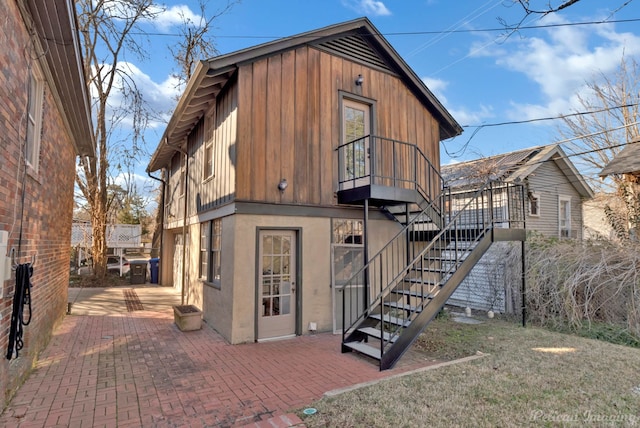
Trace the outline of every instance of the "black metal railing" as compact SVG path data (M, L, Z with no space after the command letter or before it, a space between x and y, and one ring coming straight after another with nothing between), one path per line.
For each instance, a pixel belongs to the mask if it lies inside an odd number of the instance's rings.
M442 191L444 182L439 172L433 165L419 147L414 144L377 136L368 135L338 146L339 176L338 190L350 189L370 185L376 185L414 190L418 191L423 199L431 203Z
M445 210L446 226L430 235L430 239L427 243L409 242L409 236L414 236L418 222L418 215L341 287L347 287L356 282L370 284L370 290L377 295L368 302L354 304L349 298L363 299L360 295L351 296L343 293L343 342L355 331L364 320L376 316L380 321L377 327L381 330L380 339L380 356L384 355L385 349L396 341L404 328L408 326L440 291L475 248L476 244L496 227L524 228L525 215L523 186L505 183L488 182L479 190L471 192L441 193L441 203ZM354 308L359 313L351 313ZM367 281L362 281L366 275Z

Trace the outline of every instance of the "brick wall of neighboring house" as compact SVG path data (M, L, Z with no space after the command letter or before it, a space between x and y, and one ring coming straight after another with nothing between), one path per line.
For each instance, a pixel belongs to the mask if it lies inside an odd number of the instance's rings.
M14 1L0 0L0 7L4 16L0 23L0 149L0 230L9 231L9 248L20 249L18 262L30 261L32 255L37 255L32 281L32 319L30 324L24 327L24 346L18 358L8 361L6 357L15 282L15 272L10 280L3 283L0 305L0 403L3 408L31 369L38 354L48 342L54 329L63 319L66 309L70 254L70 235L72 219L75 153L50 89L45 85L39 167L37 172L31 171L26 172L22 152L26 129L27 84L29 73L29 64L37 58L19 12ZM19 243L20 229L23 237Z

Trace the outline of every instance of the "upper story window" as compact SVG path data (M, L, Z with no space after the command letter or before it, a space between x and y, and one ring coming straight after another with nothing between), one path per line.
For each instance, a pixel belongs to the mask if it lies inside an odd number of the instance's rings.
M25 147L25 158L27 163L33 170L37 171L39 166L40 145L41 137L43 108L44 90L44 81L41 73L35 63L30 75L28 101L27 125Z
M180 170L179 191L179 195L180 197L184 196L186 179L186 157L184 154L180 154Z
M203 170L204 172L203 177L205 180L213 176L213 142L214 141L210 140L205 143L204 160L204 166Z
M205 118L205 137L203 167L203 180L206 180L214 176L214 153L215 119L215 110L212 110Z

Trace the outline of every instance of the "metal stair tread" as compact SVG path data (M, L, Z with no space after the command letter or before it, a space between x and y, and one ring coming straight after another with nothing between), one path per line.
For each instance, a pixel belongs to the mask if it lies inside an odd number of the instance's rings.
M407 319L402 319L388 315L388 314L383 316L379 314L371 314L373 315L369 315L369 317L383 322L388 322L392 324L404 327L408 327L411 323L411 320Z
M396 341L398 337L399 336L393 336L393 337L387 332L383 332L380 330L376 328L372 327L363 327L365 328L360 328L357 330L369 336L374 337L380 340L381 334L383 334L384 340L392 343Z
M345 342L344 345L351 349L371 357L377 360L381 360L381 354L380 349L371 346L363 342L353 341L355 342Z
M414 312L419 312L419 307L397 302L385 302L384 305L391 308L400 309L409 311Z
M397 289L390 292L393 292L391 293L406 295L404 296L416 297L424 299L431 299L435 297L436 293L422 293L417 291L401 289Z
M435 280L424 279L416 278L404 278L404 282L411 284L421 284L435 286L439 286L441 281Z

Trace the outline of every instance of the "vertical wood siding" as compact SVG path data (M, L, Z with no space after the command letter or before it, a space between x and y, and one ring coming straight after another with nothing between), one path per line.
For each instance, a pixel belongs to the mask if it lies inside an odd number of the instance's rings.
M237 179L235 165L236 161L237 121L237 89L231 86L231 90L223 91L217 98L214 105L208 110L203 118L194 128L188 137L189 166L188 171L188 215L193 215L226 204L234 199ZM180 156L177 152L172 161L169 182L167 187L170 212L178 218L182 218L183 207L180 196ZM208 142L212 142L213 170L213 175L205 178L205 147Z
M376 109L372 134L418 145L434 165L439 169L439 124L397 77L309 47L302 47L241 66L238 73L238 116L237 182L236 199L273 203L286 203L330 206L337 203L334 195L338 179L337 154L335 149L340 143L340 90L376 101ZM277 187L282 177L288 181L288 189L281 193ZM409 158L405 157L396 162L405 169L410 169ZM363 74L364 84L359 87L354 86L357 74Z

